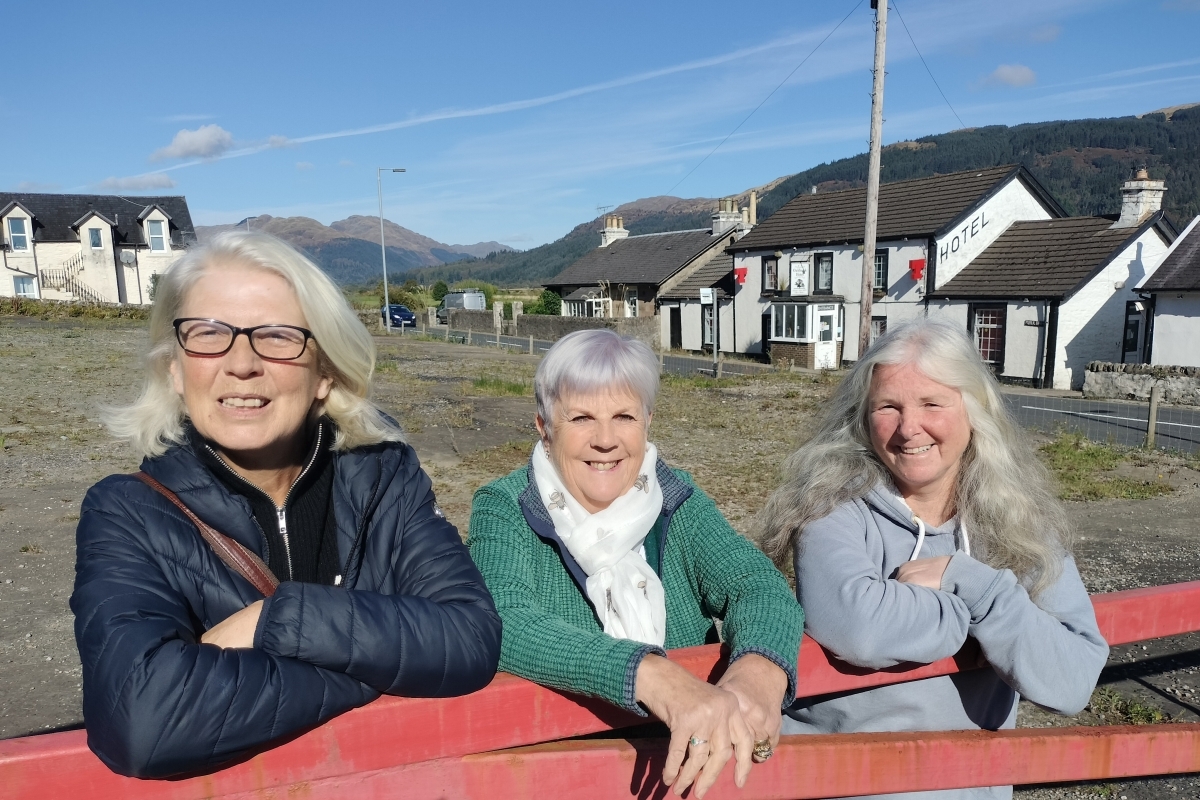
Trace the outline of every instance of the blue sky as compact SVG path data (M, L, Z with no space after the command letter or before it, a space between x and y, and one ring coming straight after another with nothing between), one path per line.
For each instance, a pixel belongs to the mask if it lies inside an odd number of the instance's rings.
M658 2L488 2L64 3L48 1L27 8L42 21L11 29L4 40L10 77L0 89L0 187L7 190L185 194L197 225L231 222L259 213L330 220L376 212L375 166L405 167L407 174L385 176L385 217L446 243L498 241L524 249L557 238L604 206L662 193L688 197L727 195L866 148L873 30L869 0L776 3ZM888 81L885 96L885 143L970 126L1133 114L1200 100L1200 0L896 0L889 15ZM712 156L701 162L849 14L844 23ZM957 115L944 102L909 40L900 15Z

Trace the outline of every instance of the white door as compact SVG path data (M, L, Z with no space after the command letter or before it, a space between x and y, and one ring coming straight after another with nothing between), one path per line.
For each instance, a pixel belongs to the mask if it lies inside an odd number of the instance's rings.
M814 364L817 369L836 369L836 343L835 338L836 310L826 310L822 306L817 318L816 340L814 344Z

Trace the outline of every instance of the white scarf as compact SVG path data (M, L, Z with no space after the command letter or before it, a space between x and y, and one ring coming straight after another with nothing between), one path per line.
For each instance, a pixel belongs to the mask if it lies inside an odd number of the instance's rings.
M590 515L567 490L540 441L534 448L532 459L533 472L539 494L564 545L587 575L586 591L608 636L662 646L665 640L665 593L660 579L645 559L643 543L662 512L663 494L656 475L657 449L649 442L635 485L599 512Z

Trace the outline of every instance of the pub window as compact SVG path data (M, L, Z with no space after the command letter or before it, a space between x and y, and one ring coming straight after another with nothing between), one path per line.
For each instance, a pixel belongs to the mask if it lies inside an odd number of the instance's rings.
M793 303L772 305L772 340L790 340L797 341L807 338L807 306Z
M25 218L13 217L8 220L10 245L14 251L24 251L28 249L28 236Z
M1006 317L1006 307L1002 305L979 305L972 307L970 318L973 338L982 360L999 372L1003 370Z
M102 238L101 229L97 228L89 228L88 232L90 247L93 249L101 249L103 245L102 242Z
M767 294L773 293L777 290L778 282L778 259L773 257L764 257L762 260L762 293Z
M833 267L833 253L818 253L814 255L815 279L815 286L814 293L832 294Z
M873 285L875 289L886 292L888 285L888 250L884 249L880 249L875 251L874 262L874 268Z
M166 242L164 230L164 223L160 220L149 220L147 223L150 251L166 251Z

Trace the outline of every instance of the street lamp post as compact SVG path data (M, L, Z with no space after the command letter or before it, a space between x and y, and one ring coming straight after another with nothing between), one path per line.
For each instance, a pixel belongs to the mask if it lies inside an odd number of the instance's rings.
M386 264L386 253L383 210L381 173L388 168L377 168L377 184L380 228L381 234L381 249L383 273L384 301L384 310L385 330L389 335L391 331L390 306L390 300L388 288L388 280ZM394 168L389 170L394 173L402 173L407 171L403 168Z

